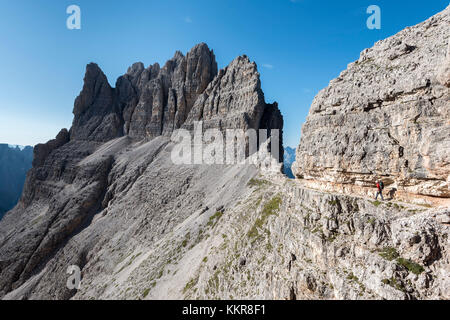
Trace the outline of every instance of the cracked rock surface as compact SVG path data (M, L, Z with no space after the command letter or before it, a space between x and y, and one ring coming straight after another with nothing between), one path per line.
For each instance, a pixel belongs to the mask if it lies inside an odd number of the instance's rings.
M353 63L315 97L306 122L302 128L302 134L292 171L299 178L309 180L317 186L334 184L338 188L354 186L352 191L369 186L373 187L376 180L382 178L388 190L392 190L405 200L418 200L424 203L434 203L432 197L449 198L450 156L450 103L449 68L450 7L419 25L406 28L394 36L376 43L372 48L364 50L358 60Z
M450 213L448 207L432 208L396 201L378 202L359 196L356 187L371 185L376 177L383 177L388 188L396 187L405 197L418 196L448 197L448 150L449 88L446 81L449 13L448 9L416 27L409 28L363 52L362 56L316 97L303 130L294 171L300 179L290 180L279 173L248 163L236 165L176 165L170 161L174 145L170 135L177 128L192 129L194 121L203 120L204 128L233 129L282 129L283 119L277 105L265 102L256 65L245 56L238 57L224 69L218 71L213 52L204 44L197 45L185 56L179 52L161 68L157 63L146 68L137 62L111 87L100 68L94 64L87 65L84 87L74 106L74 121L71 130L62 130L55 139L36 147L33 167L28 175L21 202L0 221L0 297L4 299L450 299ZM80 266L82 278L79 290L67 289L67 268L72 265ZM345 194L335 192L326 182L344 185ZM325 190L313 190L307 181L316 183ZM271 161L267 153L260 158L261 162Z
M245 56L239 57L223 70L218 71L213 51L201 42L184 55L179 51L161 68L157 63L145 68L142 63L134 63L112 88L102 70L94 62L87 65L83 88L73 105L74 120L70 130L63 129L54 140L35 146L33 168L29 171L20 203L3 218L0 224L0 297L20 287L21 298L51 298L66 299L75 295L66 288L66 270L69 265L77 265L85 271L96 261L92 271L101 277L104 270L112 271L121 251L140 243L154 243L202 206L205 198L213 198L214 182L231 169L213 166L174 165L171 161L171 151L174 145L170 138L175 129L183 128L191 129L194 121L204 121L205 129L213 127L219 129L267 129L269 137L271 129L282 130L283 120L276 103L266 105L256 65ZM103 247L108 243L117 245L113 260L101 254ZM228 176L219 190L228 185L231 189L220 195L224 201L229 198L226 193L234 194L232 176ZM247 176L256 170L250 167L241 174Z

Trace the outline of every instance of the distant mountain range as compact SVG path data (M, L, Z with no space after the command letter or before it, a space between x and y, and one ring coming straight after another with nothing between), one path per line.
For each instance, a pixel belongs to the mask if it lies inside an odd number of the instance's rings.
M295 149L290 147L285 147L284 150L284 172L290 179L294 179L294 175L292 171L291 167L295 160Z
M0 144L0 220L4 214L16 205L21 195L25 180L26 174L32 165L33 155L33 148L29 146L24 147L15 145Z

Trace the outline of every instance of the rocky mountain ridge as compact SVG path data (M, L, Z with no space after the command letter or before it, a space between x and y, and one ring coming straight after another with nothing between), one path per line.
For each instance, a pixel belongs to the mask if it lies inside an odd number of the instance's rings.
M70 139L103 142L125 135L135 140L150 139L161 135L170 136L174 130L181 128L192 128L194 121L203 121L205 129L211 128L230 129L267 128L267 122L274 122L277 128L282 129L282 118L276 104L268 106L265 102L256 65L245 56L241 56L232 61L226 68L218 71L214 53L203 42L192 48L185 56L179 51L161 68L157 62L146 69L142 63L135 63L130 67L125 75L118 78L115 89L110 87L106 77L99 67L93 63L87 65L83 89L75 101L73 126L70 131ZM260 123L264 119L265 123Z
M157 63L145 69L142 63L135 64L117 81L116 88L111 88L104 74L97 65L92 63L87 66L83 89L74 104L74 120L70 130L63 129L54 140L35 146L33 167L28 174L21 201L4 219L0 225L0 295L30 283L30 279L52 266L59 271L45 275L38 286L51 287L53 297L67 298L73 295L64 285L56 289L56 278L65 277L65 262L70 261L82 267L87 263L87 254L96 246L117 234L131 231L125 228L128 215L143 218L146 214L151 224L145 223L138 228L150 228L147 233L152 234L153 223L162 219L172 227L202 203L202 184L197 185L200 190L190 188L191 180L206 173L212 180L221 175L226 168L213 166L203 169L199 166L173 164L170 160L170 151L175 146L170 138L173 131L180 128L190 129L195 121L203 121L204 128L233 129L267 129L269 137L272 129L282 130L283 120L276 104L265 104L256 65L245 56L238 57L225 69L218 71L213 52L203 43L195 46L185 57L179 52L161 68ZM96 218L104 216L112 217L120 215L108 223L94 224ZM73 244L78 234L88 234L80 246ZM115 205L124 202L127 197L130 201L129 206L114 209ZM47 295L38 289L33 293L27 293L27 297ZM174 210L182 206L188 211L177 215ZM160 234L154 234L149 242L156 241ZM145 183L138 191L134 188L141 183ZM67 252L73 245L75 252ZM125 242L134 241L131 236ZM98 226L101 230L91 231Z
M442 193L440 174L446 171L445 148L436 150L438 140L446 141L445 133L448 107L447 67L439 63L445 56L448 8L444 12L377 45L346 71L316 98L303 130L295 167L296 180L288 179L280 172L269 172L253 164L221 165L173 164L169 159L174 146L170 134L177 128L192 129L194 121L203 120L204 128L282 129L282 117L276 104L267 104L262 93L256 66L245 56L238 57L225 69L217 71L213 53L202 43L185 56L178 52L164 67L135 64L117 81L116 88L111 88L97 65L88 65L83 89L75 103L73 127L69 130L62 130L55 139L35 148L35 158L20 202L0 223L0 296L4 299L378 299L450 299L450 214L448 207L436 208L394 200L383 202L366 199L374 175L366 158L377 157L376 167L391 189L390 178L400 184L417 180L417 189ZM417 132L413 144L428 142L428 148L418 160L405 142L395 135L404 127L391 124L418 110L430 126L417 125L405 133ZM393 80L389 73L376 71L388 52L398 67L398 87L382 87L377 77ZM80 267L82 278L79 289L67 288L68 266ZM416 171L406 180L396 171L385 173L386 167L403 165L410 161ZM345 170L336 165L349 163L363 167L360 171ZM379 103L374 99L392 89L392 93ZM427 189L424 183L432 173L438 178L429 180ZM350 188L332 189L343 182ZM400 36L409 46L397 43ZM437 134L432 140L427 129ZM398 109L398 119L391 112Z
M449 41L450 6L443 11L416 26L406 28L394 36L376 43L373 48L364 50L357 61L353 63L315 97L306 122L302 128L302 134L293 170L297 177L310 186L318 189L364 195L370 195L375 181L380 178L396 198L423 204L449 205L450 193L449 183L450 175L450 110L449 105L450 95L448 66L450 57Z

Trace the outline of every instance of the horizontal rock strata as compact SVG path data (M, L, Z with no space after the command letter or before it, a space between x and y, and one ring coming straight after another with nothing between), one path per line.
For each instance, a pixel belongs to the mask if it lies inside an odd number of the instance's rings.
M450 6L442 12L416 26L407 28L394 36L376 43L373 48L364 50L358 60L353 63L316 96L306 122L302 128L302 135L293 170L298 178L308 180L310 185L323 185L338 191L344 186L352 187L352 191L367 195L366 186L373 189L376 179L382 179L388 191L396 193L398 199L434 204L450 203L433 198L450 199L450 90L448 82Z

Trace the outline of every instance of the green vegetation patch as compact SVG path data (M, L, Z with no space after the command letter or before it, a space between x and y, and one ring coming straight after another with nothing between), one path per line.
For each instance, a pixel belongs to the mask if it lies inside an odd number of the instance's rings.
M382 283L390 286L400 291L405 292L405 289L402 283L398 281L397 280L397 279L393 277L389 279L384 279L381 281Z
M181 247L186 247L190 239L190 233L187 233L186 238L183 240L181 245L183 246Z
M262 187L270 183L267 180L261 179L252 178L248 183L247 185L251 187Z
M347 274L347 279L350 280L357 282L360 280L351 272L348 276Z
M389 247L385 247L385 248L380 251L379 250L379 255L383 258L389 261L391 261L399 257L399 255L395 248Z
M402 258L398 258L397 261L398 265L402 266L409 270L411 272L417 275L421 274L424 270L424 269L421 265L414 262L410 260Z
M381 202L377 200L375 201L371 201L372 204L376 207L380 206L381 204Z
M419 264L412 261L411 260L400 257L399 253L397 252L395 248L389 247L387 247L380 251L379 250L379 255L385 259L391 261L395 259L397 264L407 269L408 271L418 275L424 272L424 267Z
M277 195L265 204L260 217L256 220L250 231L248 233L248 237L251 238L257 238L259 234L257 229L261 229L264 226L268 219L271 215L277 215L277 213L279 209L282 202L282 201L281 197Z
M325 235L323 235L323 239L326 240L326 241L331 243L335 241L338 235L336 232L332 232L328 237L325 237Z
M396 210L401 210L407 208L402 205L396 204L398 203L393 203L394 208L398 209Z
M260 196L255 203L255 208L259 207L260 203L261 205L262 200L262 196Z
M339 202L336 200L331 200L327 202L329 203L329 204L333 206L337 206Z
M198 281L198 277L194 277L196 278L192 278L185 286L183 290L183 294L184 294L189 290L193 288L193 287L197 285Z
M121 268L117 273L119 273L125 269L127 267L131 265L136 258L142 254L142 252L139 252L139 253L131 257L128 263L124 264Z
M210 217L208 222L207 225L208 226L212 226L214 228L217 223L222 216L223 215L223 211L217 211L215 214Z
M217 292L219 288L219 278L220 270L217 270L213 275L208 281L208 288L213 292Z

